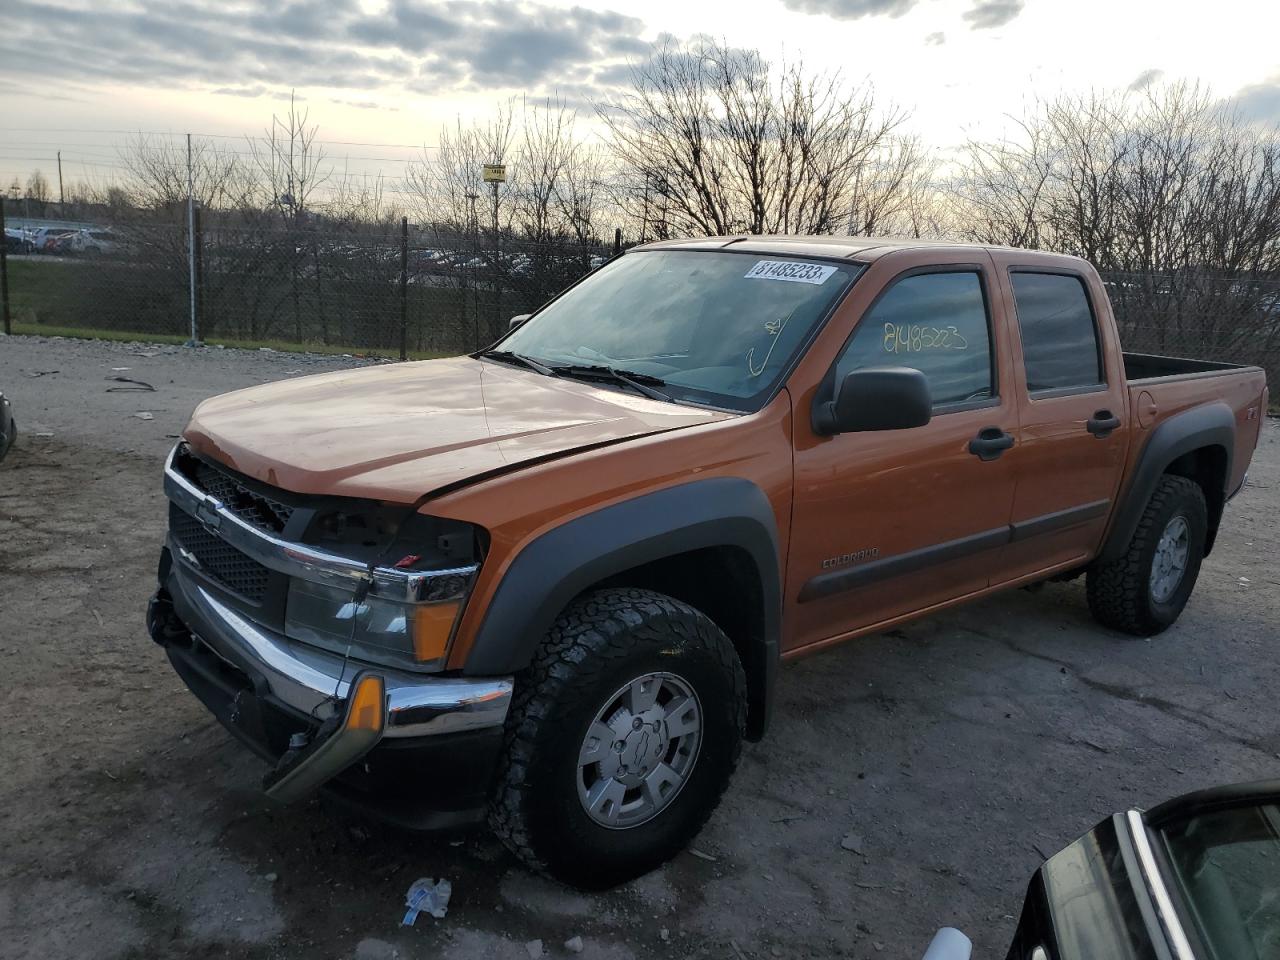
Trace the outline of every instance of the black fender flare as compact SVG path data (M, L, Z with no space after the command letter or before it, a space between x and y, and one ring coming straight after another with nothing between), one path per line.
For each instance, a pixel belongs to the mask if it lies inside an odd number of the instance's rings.
M763 619L747 669L750 702L748 734L758 740L771 712L778 661L782 611L778 536L774 512L767 496L757 485L743 478L716 477L680 484L605 507L566 522L542 534L525 546L510 563L486 611L464 665L466 675L498 675L518 672L530 664L538 643L563 609L590 586L639 566L697 549L728 546L741 549L751 557L759 577Z
M1123 556L1161 476L1171 464L1181 456L1201 448L1220 446L1225 454L1226 464L1219 504L1225 501L1228 492L1225 488L1230 481L1236 429L1235 418L1231 408L1225 402L1214 402L1176 414L1158 425L1152 432L1140 454L1133 471L1132 479L1117 506L1111 530L1100 554L1101 562L1111 562ZM1213 539L1213 506L1211 502L1211 526L1206 543L1206 555Z

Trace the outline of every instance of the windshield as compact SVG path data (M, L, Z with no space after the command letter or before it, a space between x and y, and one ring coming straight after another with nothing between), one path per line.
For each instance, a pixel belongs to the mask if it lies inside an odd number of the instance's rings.
M661 379L672 398L711 403L735 409L755 409L764 402L806 339L863 269L860 264L722 252L655 250L630 253L610 263L561 295L500 344L500 348L548 364L602 365Z
M1195 925L1215 960L1257 960L1280 957L1280 806L1268 804L1207 812L1161 832L1175 880Z

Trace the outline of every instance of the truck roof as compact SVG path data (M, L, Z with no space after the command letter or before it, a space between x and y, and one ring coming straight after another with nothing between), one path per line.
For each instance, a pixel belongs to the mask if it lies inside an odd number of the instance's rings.
M736 235L657 241L645 244L634 249L675 249L698 250L732 249L737 252L846 259L867 263L889 253L912 249L943 248L954 251L1014 251L1031 261L1040 258L1060 260L1064 255L997 245L896 237L864 237L829 235Z

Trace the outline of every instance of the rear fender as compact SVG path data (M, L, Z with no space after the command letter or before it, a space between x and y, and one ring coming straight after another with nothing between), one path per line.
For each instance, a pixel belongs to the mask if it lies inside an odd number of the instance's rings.
M1206 555L1211 547L1222 505L1226 498L1226 485L1231 477L1236 428L1234 415L1228 404L1216 402L1190 409L1169 418L1156 427L1139 455L1132 472L1132 479L1117 506L1112 527L1100 555L1102 562L1113 561L1123 556L1160 478L1178 458L1201 449L1219 447L1225 457L1225 470L1220 482L1214 481L1215 488L1206 492L1210 513L1210 528L1206 541Z

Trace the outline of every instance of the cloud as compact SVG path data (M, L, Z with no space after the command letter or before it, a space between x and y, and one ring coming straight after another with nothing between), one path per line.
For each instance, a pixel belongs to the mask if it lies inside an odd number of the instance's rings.
M393 112L398 112L399 108L392 106L387 106L374 101L359 101L336 98L330 98L330 102L335 104L342 105L364 110L387 110Z
M915 6L919 0L783 0L784 6L792 11L813 15L823 15L840 20L856 20L864 17L879 16L900 17Z
M1241 89L1228 99L1228 105L1236 110L1245 120L1268 125L1280 125L1280 73L1261 83L1250 85Z
M945 44L946 40L945 32L935 32L926 36L924 41L926 45L935 46L940 46Z
M1159 80L1164 74L1163 70L1155 68L1150 68L1141 72L1132 82L1128 87L1129 91L1135 92L1143 90Z
M313 87L359 91L393 87L424 91L532 88L647 52L643 21L610 10L581 7L555 8L526 0L392 0L373 13L357 0L244 0L138 0L128 5L107 5L88 0L5 0L4 30L0 32L0 63L40 62L43 74L75 86L112 82L154 86L208 88L227 95L258 96L271 91Z
M1023 9L1025 0L976 0L972 8L962 14L962 19L969 23L972 29L988 29L1003 26L1017 17Z

